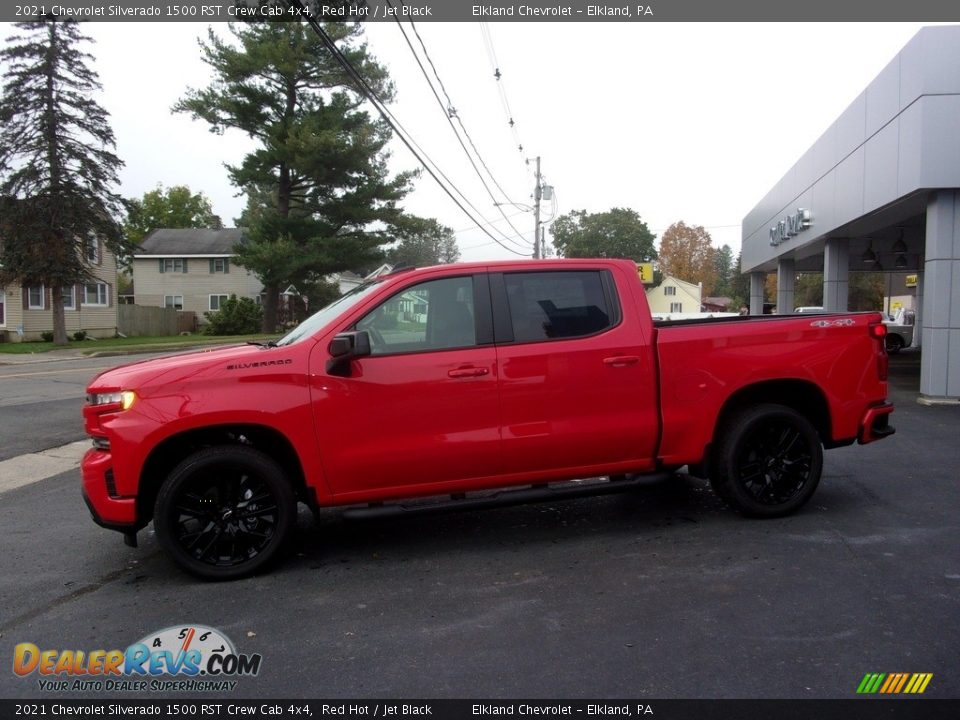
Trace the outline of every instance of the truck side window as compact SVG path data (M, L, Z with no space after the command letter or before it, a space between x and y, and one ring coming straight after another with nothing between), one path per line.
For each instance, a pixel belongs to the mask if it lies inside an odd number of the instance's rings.
M504 276L515 342L529 342L580 337L595 334L613 325L614 314L609 305L600 272L596 271L552 271L554 272L508 273Z
M357 322L356 329L368 331L372 355L417 352L472 346L476 344L476 334L473 301L473 277L468 276L434 280L414 285L392 296Z

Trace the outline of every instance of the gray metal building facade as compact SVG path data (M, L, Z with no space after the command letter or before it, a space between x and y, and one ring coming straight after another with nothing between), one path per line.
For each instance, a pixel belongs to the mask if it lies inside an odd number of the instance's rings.
M920 402L960 402L960 26L924 27L884 69L746 217L742 226L742 271L751 273L751 313L762 312L765 273L777 272L779 312L790 312L794 307L794 279L797 272L824 272L824 308L847 310L849 272L876 269L917 273L917 342L922 344Z

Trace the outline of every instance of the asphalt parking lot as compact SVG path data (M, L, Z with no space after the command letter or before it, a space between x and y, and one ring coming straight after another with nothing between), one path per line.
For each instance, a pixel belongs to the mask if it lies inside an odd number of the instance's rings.
M196 697L377 698L853 698L864 673L933 673L926 698L960 698L960 520L959 516L960 407L922 407L915 402L920 358L915 352L892 357L896 436L879 443L826 452L824 481L808 507L793 517L768 521L745 520L727 510L701 481L686 476L621 495L464 513L391 520L346 521L330 510L315 520L303 510L293 553L273 574L226 584L202 584L180 573L160 553L151 532L142 532L140 549L125 548L119 536L93 525L79 497L78 476L71 471L0 496L0 698L49 698L34 675L19 677L9 670L15 644L29 642L43 649L119 649L167 627L202 623L226 633L241 652L262 654L260 674L240 679L230 693L196 693ZM68 691L52 697L95 697L97 693Z

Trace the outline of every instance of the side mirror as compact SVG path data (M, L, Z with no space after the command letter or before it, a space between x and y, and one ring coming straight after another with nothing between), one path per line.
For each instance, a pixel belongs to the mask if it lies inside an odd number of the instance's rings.
M350 375L350 361L354 358L367 356L371 354L371 350L368 331L355 331L351 332L340 333L333 338L328 346L328 351L331 356L326 365L326 369L329 374L346 377Z

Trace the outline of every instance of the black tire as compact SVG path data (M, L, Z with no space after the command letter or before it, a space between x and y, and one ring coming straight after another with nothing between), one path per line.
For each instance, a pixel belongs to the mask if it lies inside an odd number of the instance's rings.
M888 354L897 354L904 346L904 342L902 337L898 335L891 335L889 334L885 336L885 347Z
M292 534L296 517L296 499L284 472L274 460L258 450L238 445L227 445L204 449L188 457L175 468L161 487L155 504L154 525L159 542L176 564L189 573L208 580L228 580L247 576L265 568L276 559Z
M823 449L819 435L809 420L791 408L773 404L765 404L745 409L732 417L717 446L711 473L711 484L719 496L744 515L754 517L779 517L795 512L807 502L816 490L822 474Z

